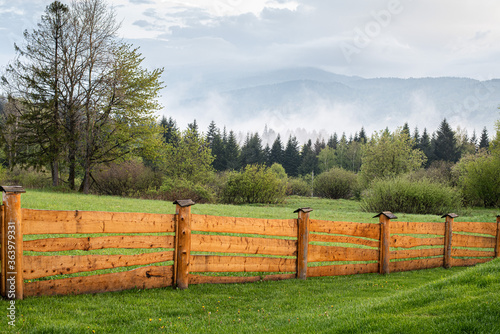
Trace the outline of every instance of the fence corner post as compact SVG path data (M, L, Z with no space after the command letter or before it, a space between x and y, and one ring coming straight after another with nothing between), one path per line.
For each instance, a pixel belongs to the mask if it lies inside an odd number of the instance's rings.
M445 224L444 247L444 255L443 266L445 269L449 269L452 265L452 258L451 254L452 250L452 244L453 226L454 218L458 218L458 215L454 213L451 213L444 215L440 218L446 218Z
M499 258L500 256L500 215L498 215L497 218L497 232L496 241L495 254L495 258Z
M309 225L310 223L309 214L314 210L308 207L306 208L300 208L293 212L298 214L298 220L297 218L298 226L297 255L297 279L305 280L307 277L308 250L309 238Z
M188 288L189 282L189 271L191 243L191 206L195 204L192 200L178 200L173 202L176 206L176 218L174 260L174 282L173 286L182 290Z
M2 295L9 299L23 299L24 295L23 266L23 241L22 222L21 199L21 194L26 192L21 186L0 186L0 189L3 193L3 207L1 254L2 267L1 274L1 281Z
M391 219L398 219L391 211L385 211L373 217L374 218L379 218L380 228L380 233L379 256L379 274L389 274L390 272L390 223Z

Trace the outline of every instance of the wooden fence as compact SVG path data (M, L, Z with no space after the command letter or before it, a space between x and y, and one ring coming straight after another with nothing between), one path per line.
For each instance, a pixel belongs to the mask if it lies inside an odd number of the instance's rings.
M264 219L221 217L191 214L192 200L176 201L176 214L118 213L70 211L52 211L21 209L21 194L25 191L20 187L2 187L3 201L1 208L1 295L10 299L21 299L26 296L57 295L104 292L137 288L141 289L173 286L184 290L189 284L210 283L235 283L271 280L371 273L387 274L391 272L441 267L466 266L486 262L500 255L500 216L496 222L486 223L454 222L455 214L446 215L442 223L396 222L393 213L385 212L378 215L379 223L336 222L310 219L311 208L298 209L296 219ZM101 274L99 270L118 268L122 270L132 266L142 266L131 270ZM114 249L126 254L94 254L96 250ZM85 272L92 272L90 276L74 276ZM73 255L56 255L71 250ZM23 252L37 252L29 256Z

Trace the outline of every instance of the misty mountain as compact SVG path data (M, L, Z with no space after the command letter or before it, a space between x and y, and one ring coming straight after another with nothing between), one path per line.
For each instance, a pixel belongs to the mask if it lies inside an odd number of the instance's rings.
M208 110L221 109L226 117L234 122L249 122L257 118L280 131L302 127L307 129L324 130L328 133L339 132L353 133L363 126L370 132L387 128L394 129L408 122L412 128L418 126L421 131L425 128L432 132L436 130L443 118L447 118L452 126L469 129L469 136L475 128L477 134L486 126L491 135L496 120L500 118L498 110L500 103L500 80L479 81L474 79L446 77L438 78L373 78L369 79L353 76L344 76L313 68L295 68L244 75L231 73L222 74L218 73L198 81L178 105L189 110ZM259 127L248 131L262 131Z

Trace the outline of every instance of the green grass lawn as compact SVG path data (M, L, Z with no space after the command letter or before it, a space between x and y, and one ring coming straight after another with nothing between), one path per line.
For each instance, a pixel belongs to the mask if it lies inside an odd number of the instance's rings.
M296 280L220 285L192 285L186 290L180 291L172 288L128 291L89 295L44 297L32 297L16 302L16 328L8 326L8 301L0 301L0 332L15 333L163 333L428 333L500 333L500 259L488 263L469 268L434 269L385 275L371 274L337 277L309 278L305 281ZM293 197L283 205L273 206L194 205L192 212L198 214L269 218L295 218L294 210L300 207L313 207L311 218L342 221L377 222L372 213L360 212L358 201L338 201ZM175 205L166 202L54 193L30 190L21 196L23 208L62 210L121 211L129 212L174 213ZM496 212L492 210L469 209L461 219L471 221L495 221ZM443 221L438 216L399 215L401 221Z

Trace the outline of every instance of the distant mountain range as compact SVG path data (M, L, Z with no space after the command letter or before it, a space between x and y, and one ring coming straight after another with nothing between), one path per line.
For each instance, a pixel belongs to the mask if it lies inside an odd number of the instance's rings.
M424 126L431 132L436 130L443 118L447 119L454 128L459 127L468 129L471 136L473 129L479 135L485 125L492 135L495 121L499 119L500 93L500 79L480 81L474 79L446 77L436 78L377 78L369 79L353 76L344 76L313 68L294 68L250 74L232 73L219 73L207 76L192 85L177 106L186 110L218 110L225 115L229 128L234 124L254 124L256 118L281 133L298 128L320 131L352 134L363 126L369 133L389 127L393 129L408 122L411 128L418 127L422 133ZM260 128L247 131L262 131Z

